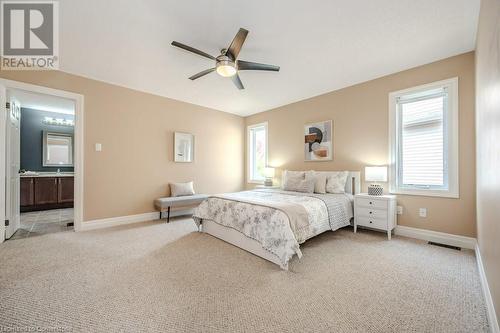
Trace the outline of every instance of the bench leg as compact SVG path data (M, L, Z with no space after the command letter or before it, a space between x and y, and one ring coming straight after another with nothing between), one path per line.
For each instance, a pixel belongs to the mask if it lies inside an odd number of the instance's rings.
M170 215L170 207L169 205L167 212L167 223L169 223Z

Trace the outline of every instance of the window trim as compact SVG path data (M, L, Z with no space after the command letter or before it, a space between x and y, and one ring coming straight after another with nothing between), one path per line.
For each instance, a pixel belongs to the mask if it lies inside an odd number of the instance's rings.
M455 198L459 198L459 114L458 77L447 79L389 93L389 188L390 193L395 194ZM397 97L411 93L417 93L422 91L435 89L444 87L448 90L448 113L446 114L447 134L444 139L447 144L447 162L448 189L404 188L397 186L397 179L398 143L398 132L399 128L397 125L398 118Z
M247 170L247 183L256 184L263 184L265 180L258 180L252 179L252 166L250 165L252 157L251 156L252 149L251 148L251 135L252 129L260 127L264 127L265 131L265 146L266 152L265 157L265 161L266 167L268 164L268 122L261 122L263 123L254 124L247 126L247 160L246 164Z

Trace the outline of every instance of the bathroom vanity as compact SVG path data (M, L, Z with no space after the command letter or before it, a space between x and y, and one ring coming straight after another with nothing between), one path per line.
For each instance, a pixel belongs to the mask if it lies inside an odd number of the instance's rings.
M73 207L74 197L74 173L38 173L26 175L21 174L20 179L20 210L23 212Z

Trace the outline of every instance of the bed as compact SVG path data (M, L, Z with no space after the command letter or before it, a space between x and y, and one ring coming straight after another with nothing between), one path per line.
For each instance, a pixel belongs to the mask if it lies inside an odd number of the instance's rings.
M200 204L194 211L193 218L200 230L274 263L286 270L290 259L295 255L302 257L300 245L309 239L326 231L335 230L350 225L353 214L353 195L360 192L360 172L349 171L345 187L345 193L328 193L324 194L312 193L302 193L277 189L259 189L211 196Z

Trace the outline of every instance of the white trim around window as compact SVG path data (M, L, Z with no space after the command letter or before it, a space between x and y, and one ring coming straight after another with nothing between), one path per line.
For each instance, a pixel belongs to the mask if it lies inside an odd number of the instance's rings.
M389 175L390 193L397 194L429 196L455 198L459 198L459 116L458 77L453 78L398 91L389 93ZM443 121L444 125L443 136L443 146L444 184L441 188L438 186L404 185L402 179L402 157L401 113L400 110L401 99L408 98L408 96L418 96L412 98L419 99L419 94L425 95L438 90L446 91L446 100L443 109Z
M264 128L265 134L265 165L268 165L268 122L264 122L247 126L247 183L262 184L264 183L264 177L261 179L254 179L253 174L253 163L254 159L253 155L253 151L254 138L252 134L254 129Z

